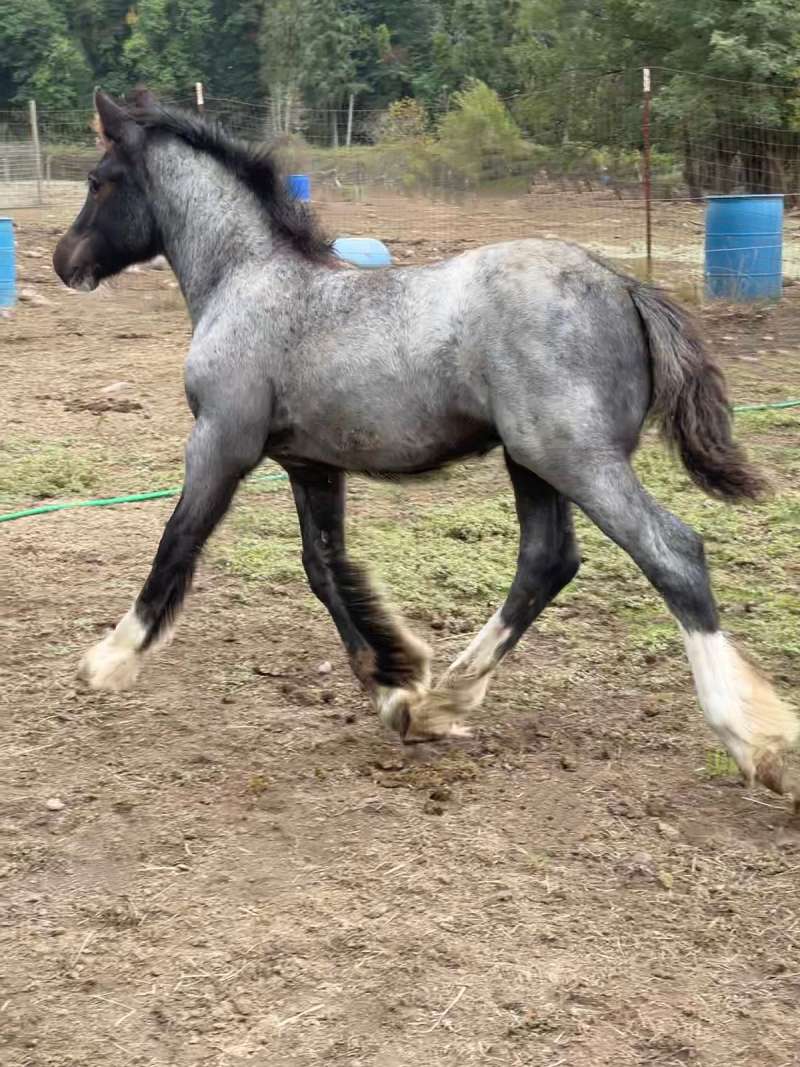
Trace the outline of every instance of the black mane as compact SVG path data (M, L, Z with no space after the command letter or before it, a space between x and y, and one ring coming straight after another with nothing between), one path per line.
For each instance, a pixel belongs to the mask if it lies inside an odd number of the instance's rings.
M236 176L254 193L268 215L274 231L285 239L305 257L316 262L329 262L334 258L332 243L324 234L316 218L306 205L293 197L286 188L280 168L271 149L267 146L247 143L231 137L218 122L173 108L156 105L129 108L130 117L145 128L174 135L196 149L210 154Z

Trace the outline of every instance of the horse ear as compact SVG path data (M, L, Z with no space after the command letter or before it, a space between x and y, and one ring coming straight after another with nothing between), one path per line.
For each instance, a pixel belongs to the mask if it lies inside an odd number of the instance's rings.
M131 151L140 147L144 136L144 132L127 110L119 105L108 95L97 90L95 94L95 104L97 119L97 129L101 142L108 148L112 144L117 144Z
M124 138L125 129L131 121L125 111L108 95L96 89L94 99L100 137L106 142L120 143Z

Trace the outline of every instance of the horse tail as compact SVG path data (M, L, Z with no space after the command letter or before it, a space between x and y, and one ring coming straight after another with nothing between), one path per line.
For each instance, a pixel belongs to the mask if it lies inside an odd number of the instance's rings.
M706 347L691 316L660 289L635 282L629 291L641 319L649 345L654 382L651 412L657 418L664 438L678 450L685 468L694 482L709 495L729 501L760 498L767 489L767 482L750 463L743 449L733 438L732 415L723 372Z

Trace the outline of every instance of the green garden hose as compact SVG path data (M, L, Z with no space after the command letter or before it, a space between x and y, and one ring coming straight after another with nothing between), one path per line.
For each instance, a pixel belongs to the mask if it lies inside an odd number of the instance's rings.
M0 523L22 518L63 510L81 507L99 507L146 501L180 495L182 486L168 489L110 497L45 505L20 510L0 515ZM288 475L282 474L260 476L254 481L272 481L285 480Z
M19 510L0 515L0 523L79 507L101 507L129 503L140 502L179 495L181 487L111 497L51 504ZM738 413L756 412L770 410L781 410L800 406L800 399L795 399L769 403L741 405L734 406L733 410ZM286 474L261 475L253 481L279 481L288 479Z
M734 412L752 412L768 410L778 410L796 407L800 407L800 400L796 399L770 403L739 405L733 407Z

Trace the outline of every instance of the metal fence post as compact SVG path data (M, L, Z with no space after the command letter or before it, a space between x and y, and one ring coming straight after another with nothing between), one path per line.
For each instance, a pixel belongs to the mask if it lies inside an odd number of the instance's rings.
M646 66L643 70L643 109L642 113L643 153L643 191L645 202L646 232L646 268L648 280L652 279L652 183L650 118L651 120L651 70Z
M40 206L43 202L42 177L42 164L38 125L37 110L35 99L29 99L29 119L33 146L35 159L35 167L37 190L37 201Z

